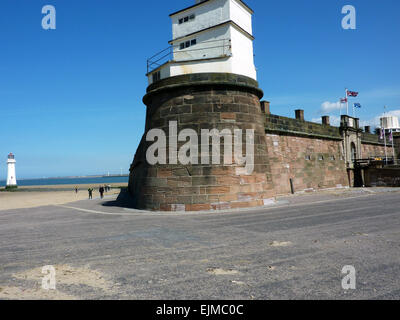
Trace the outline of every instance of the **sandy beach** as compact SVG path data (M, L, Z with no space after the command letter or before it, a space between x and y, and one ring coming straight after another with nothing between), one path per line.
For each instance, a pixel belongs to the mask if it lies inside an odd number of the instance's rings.
M75 193L75 185L55 185L51 186L43 186L19 187L17 192L5 192L3 187L0 191L0 211L5 210L37 207L51 205L57 205L88 199L88 188L90 187L94 189L93 196L94 199L100 197L97 185L77 185L78 189L78 193ZM120 190L118 187L127 187L126 183L115 183L110 185L116 189L111 189L109 192L105 193L106 196L119 194Z

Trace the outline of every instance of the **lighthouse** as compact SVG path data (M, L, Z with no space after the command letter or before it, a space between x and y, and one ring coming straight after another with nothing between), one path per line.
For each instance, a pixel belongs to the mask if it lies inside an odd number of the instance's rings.
M256 69L254 64L252 22L253 10L241 0L196 0L194 5L170 14L172 22L172 38L169 42L169 47L148 59L147 64L147 74L149 85L160 80L170 77L188 74L209 73L228 73L242 75L256 80Z
M188 7L170 14L172 22L172 39L169 47L147 60L148 85L143 101L147 108L145 131L130 168L129 191L132 197L132 206L138 209L164 211L198 211L263 206L274 193L271 175L271 168L265 131L265 106L263 109L260 101L264 92L259 88L253 54L252 16L254 12L241 0L196 0ZM231 162L234 143L237 157L244 150L254 151L249 160L255 170L247 170L241 161ZM148 156L152 151L155 131L161 136L157 140L169 143L158 147L158 155L166 155L162 160L154 162ZM187 145L187 136L193 142L189 161L181 161L177 149ZM233 132L240 132L235 139L223 135ZM219 145L220 154L213 152ZM208 150L212 139L213 149ZM210 160L210 151L215 155Z
M16 173L15 166L16 162L15 157L13 153L10 153L8 156L7 165L8 169L7 180L6 189L12 189L17 188Z

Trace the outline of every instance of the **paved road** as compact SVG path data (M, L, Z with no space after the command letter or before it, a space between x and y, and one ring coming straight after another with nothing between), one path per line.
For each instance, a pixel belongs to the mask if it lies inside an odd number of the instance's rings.
M231 212L202 214L171 214L143 213L118 207L112 199L77 202L66 206L56 206L0 212L0 288L10 287L31 288L38 285L38 281L20 279L14 275L47 265L60 265L99 271L109 284L107 288L83 280L81 284L69 281L57 285L57 289L76 298L99 299L400 299L400 192L373 193L369 192L351 192L346 194L330 194L283 198L276 207ZM357 290L344 291L341 286L341 268L346 265L353 265L357 272Z

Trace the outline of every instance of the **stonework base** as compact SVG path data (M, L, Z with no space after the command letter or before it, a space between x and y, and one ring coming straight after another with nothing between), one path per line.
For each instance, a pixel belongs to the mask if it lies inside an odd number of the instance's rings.
M260 99L263 94L255 80L243 76L228 74L194 74L167 78L148 87L144 102L147 106L146 129L130 170L129 191L134 200L134 206L139 209L169 211L197 211L252 207L261 206L274 195L265 132L265 121L260 106ZM221 162L217 164L208 164L201 160L201 145L199 145L199 164L170 164L169 151L169 143L166 146L167 164L150 165L146 158L146 151L155 142L146 142L146 135L152 129L162 129L166 134L169 142L169 128L171 122L177 122L177 133L184 129L193 129L200 138L202 129L216 129L220 131L227 129L233 132L238 129L243 130L243 157L246 153L246 139L245 134L247 129L254 130L254 171L245 174L244 165L235 164L224 165L224 146L221 144ZM178 149L187 142L185 142L179 142Z

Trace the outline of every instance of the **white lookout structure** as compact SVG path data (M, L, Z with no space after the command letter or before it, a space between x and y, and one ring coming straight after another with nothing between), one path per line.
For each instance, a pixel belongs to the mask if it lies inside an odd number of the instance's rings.
M400 132L400 128L399 121L398 117L394 116L387 116L380 118L380 120L381 128L385 128L386 133L387 132L390 130L392 130L392 132Z
M11 153L8 156L7 165L8 169L7 180L6 188L12 188L17 187L16 174L15 164L16 164L15 156Z
M256 80L256 69L254 63L252 25L253 10L240 0L196 0L194 5L171 14L172 24L172 38L169 42L169 47L147 60L147 73L149 84L168 77L196 73L232 73L246 76Z

